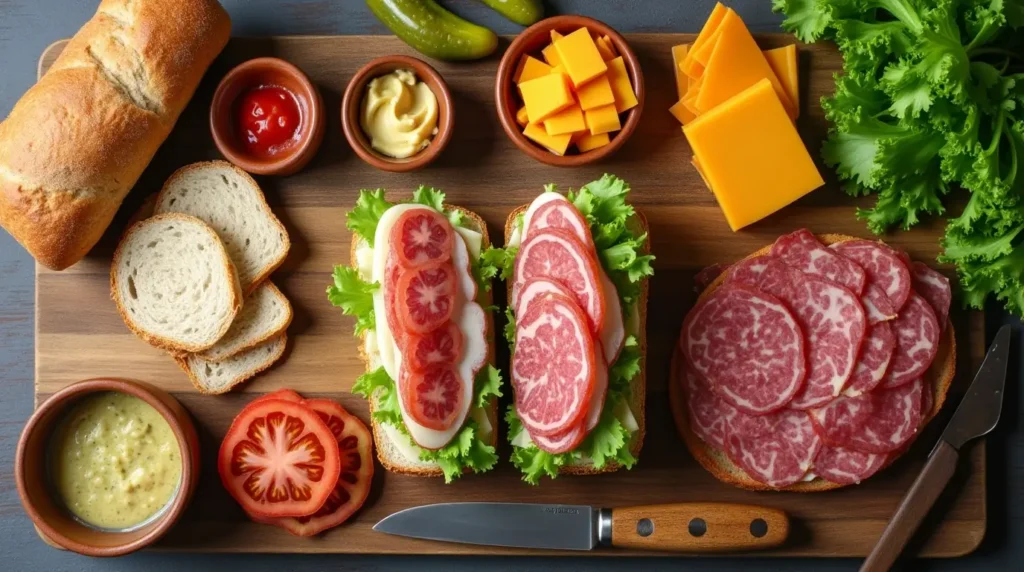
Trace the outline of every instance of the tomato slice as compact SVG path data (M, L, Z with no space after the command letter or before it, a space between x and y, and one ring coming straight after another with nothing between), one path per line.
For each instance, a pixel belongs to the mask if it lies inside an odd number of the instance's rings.
M402 267L412 269L447 261L451 256L454 232L448 219L440 213L430 208L408 210L399 216L391 231L390 242L397 261Z
M309 515L318 510L328 499L340 475L340 458L335 438L327 425L315 411L300 403L277 399L267 399L251 403L236 417L222 442L218 457L218 469L224 487L248 513L274 517Z
M408 270L402 273L396 284L396 300L403 327L407 332L424 334L443 326L451 318L455 303L456 278L453 265L449 262L413 270Z
M304 399L300 394L293 390L286 388L282 388L266 394L253 400L247 407L260 402L268 400L277 399L294 402L300 402Z
M362 421L345 410L340 404L328 399L306 399L303 404L313 409L324 420L336 438L341 458L341 472L336 485L324 505L311 516L275 518L253 517L254 521L281 527L298 536L312 536L343 523L363 505L370 492L374 468L372 456L372 435Z
M433 365L452 365L457 363L461 355L463 340L462 332L457 323L451 322L426 334L412 334L408 336L408 342L403 351L405 362L411 370L421 372Z
M434 365L421 372L415 372L403 367L400 373L399 391L405 411L418 423L430 429L443 431L451 427L462 408L462 402L464 398L463 381L457 368L452 365Z

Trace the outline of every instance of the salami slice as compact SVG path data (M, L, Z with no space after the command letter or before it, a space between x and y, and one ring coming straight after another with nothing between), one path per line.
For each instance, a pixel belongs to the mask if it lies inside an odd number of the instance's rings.
M873 475L883 467L887 459L887 454L865 453L846 448L829 446L822 446L813 462L813 470L817 476L837 484L845 485L858 484Z
M911 277L907 266L893 249L879 242L864 240L851 240L834 244L830 247L843 256L853 261L863 268L866 274L868 283L873 284L881 288L892 303L894 309L898 311L905 303L910 293L911 287Z
M535 301L517 321L514 352L512 356L511 371L516 411L531 435L548 436L563 434L584 420L595 385L598 365L595 346L583 311L570 299L556 294Z
M843 286L858 295L862 294L866 281L865 271L857 264L826 247L807 229L801 229L777 239L771 248L771 255L777 257L783 262L809 275L819 276Z
M919 379L894 389L880 389L855 397L839 397L823 408L810 411L810 416L818 432L828 445L844 447L867 453L883 454L898 450L911 440L920 426L923 382Z
M896 387L910 382L920 377L931 365L937 355L940 335L940 329L938 320L933 309L920 295L912 292L896 320L891 323L896 337L896 347L886 377L881 384L885 387Z
M565 433L549 437L531 434L531 438L538 447L542 450L552 454L559 454L573 450L582 442L587 433L583 425L577 425L570 429Z
M702 292L722 274L727 269L724 265L716 263L705 267L695 274L694 279L694 290L698 295Z
M914 288L933 308L942 330L946 327L952 296L952 292L949 279L944 275L921 262L913 262L912 267Z
M800 481L805 477L821 445L821 441L806 413L789 409L784 409L773 413L753 416L739 413L726 424L726 441L725 454L754 480L773 487L784 487Z
M687 361L698 375L707 380L711 388L733 405L752 414L767 413L784 407L802 386L806 373L806 359L803 336L796 320L783 303L773 296L742 285L724 285L692 309L684 322L680 343Z
M558 199L550 200L538 207L530 218L529 225L524 232L524 237L528 238L536 232L551 228L567 230L572 234L585 246L591 250L595 249L589 226L586 220L573 204L561 194L557 194Z
M554 294L561 295L571 299L574 297L571 291L561 284L553 280L543 277L534 277L525 282L515 308L515 312L517 316L523 315L528 309L530 304L536 299L541 299L547 295Z
M881 322L893 320L897 317L898 313L893 306L887 295L878 286L869 283L865 287L865 291L861 298L862 304L865 310L868 324L871 325Z
M757 286L761 275L768 265L774 259L769 255L761 255L742 260L734 264L727 269L728 274L724 281L725 285L734 283L743 284L750 286Z
M853 373L866 330L866 318L858 297L845 288L818 276L802 274L778 261L772 261L761 275L760 286L761 290L778 298L790 309L803 332L806 340L808 362L806 383L789 404L792 408L807 409L823 405L841 393Z
M869 392L879 385L884 378L896 346L896 338L889 323L881 322L869 327L860 351L855 369L844 391L845 395L853 397Z
M683 364L683 378L677 382L685 384L689 419L691 430L702 440L713 448L721 451L725 450L726 425L735 417L738 411L728 403L708 388L688 366Z
M512 297L512 304L517 307L520 290L530 278L543 277L560 283L572 292L577 303L586 313L591 332L598 333L604 319L605 297L599 276L599 268L591 250L586 248L574 235L563 229L550 228L533 233L522 245L516 257Z

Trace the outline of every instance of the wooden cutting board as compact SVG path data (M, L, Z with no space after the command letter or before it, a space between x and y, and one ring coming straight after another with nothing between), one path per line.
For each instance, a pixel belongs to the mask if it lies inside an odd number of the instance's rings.
M372 532L371 525L394 511L424 503L473 500L578 503L608 507L667 502L714 501L762 504L787 510L796 521L791 540L772 556L866 556L915 476L984 352L982 315L954 313L961 351L960 373L951 404L905 457L861 486L822 494L752 493L721 484L699 467L680 442L669 412L666 388L671 350L685 312L693 304L692 275L705 265L735 260L799 227L864 236L867 228L854 217L854 206L870 204L841 194L835 180L780 213L740 233L730 232L713 198L690 165L688 144L667 109L676 100L670 46L692 41L693 35L628 35L641 60L648 92L640 128L619 152L603 164L568 170L542 165L514 148L496 118L493 89L499 54L479 63L435 64L449 83L455 99L455 132L449 147L434 165L413 174L386 174L364 164L348 147L340 130L340 95L358 67L373 57L396 53L415 54L396 38L383 36L234 38L211 70L174 131L128 199L102 243L82 262L59 274L37 266L36 363L36 403L72 382L98 376L123 376L149 381L171 391L195 416L202 441L203 473L196 496L182 521L159 545L164 550L231 552L337 552L443 554L523 554L527 551L408 540ZM287 386L308 395L330 396L366 420L367 403L347 391L363 371L350 321L328 303L325 293L333 265L348 262L350 236L343 218L362 188L385 187L399 200L421 183L443 188L451 202L481 213L497 238L510 210L533 199L547 182L575 188L608 172L614 173L632 183L632 203L649 218L656 266L649 305L647 437L639 465L632 471L592 477L565 477L533 487L519 481L502 434L500 467L488 474L469 476L448 487L441 481L388 474L378 466L372 494L363 509L347 524L316 539L298 539L279 529L251 523L221 487L214 466L220 439L243 404L263 393ZM301 173L287 178L258 178L274 211L290 232L293 246L286 263L272 278L293 302L295 317L284 362L228 396L200 396L170 358L129 334L109 297L109 266L114 244L128 217L175 169L195 161L219 158L208 129L208 107L217 81L233 66L249 58L273 55L298 64L320 88L328 111L327 135L316 159ZM937 511L920 555L955 557L976 549L985 532L985 447L975 444ZM833 88L832 75L841 68L840 56L830 45L801 47L802 135L815 156L827 127L817 101ZM938 252L942 221L933 221L888 239L918 259L933 260ZM42 55L39 71L45 71L64 46L60 41ZM783 35L759 38L767 48L792 41ZM507 352L499 352L499 366L507 370ZM600 551L592 554L621 555L626 551Z

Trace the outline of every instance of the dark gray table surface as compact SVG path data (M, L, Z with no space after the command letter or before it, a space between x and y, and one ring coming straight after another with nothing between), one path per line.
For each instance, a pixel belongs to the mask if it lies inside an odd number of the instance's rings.
M0 442L0 570L203 570L227 567L252 571L275 570L472 570L485 569L537 570L591 569L600 570L664 569L719 570L853 570L860 563L856 560L729 558L586 559L518 558L449 558L276 555L214 555L143 553L112 560L91 559L51 549L40 541L20 505L12 475L15 446L22 427L33 408L33 364L34 262L9 235L0 231ZM1013 362L1001 426L989 441L989 525L985 541L977 553L958 560L914 562L906 568L945 570L992 570L1016 568L1024 562L1024 433L1018 420L1021 402L1020 373ZM20 96L35 81L37 58L50 42L71 36L93 14L98 0L0 0L0 117L5 117ZM388 34L360 0L222 0L233 18L233 34L250 36L300 34ZM697 32L715 0L564 0L546 2L549 13L582 13L604 21L623 32ZM740 12L754 32L777 32L780 17L771 13L769 0L733 0L730 4ZM446 1L453 10L500 33L513 34L521 29L474 0ZM989 311L990 334L1000 323L1020 324L994 308ZM1015 337L1015 354L1020 356L1021 338Z

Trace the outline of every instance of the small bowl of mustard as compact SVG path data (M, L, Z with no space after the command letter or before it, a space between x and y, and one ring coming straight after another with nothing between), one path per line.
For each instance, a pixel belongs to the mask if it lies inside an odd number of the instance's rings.
M187 411L168 393L144 382L115 378L80 381L57 392L37 409L24 428L16 450L15 479L21 502L44 542L88 556L118 556L144 548L161 538L180 518L197 487L199 466L199 444L195 427Z
M439 73L427 63L413 57L394 55L374 59L359 69L344 91L341 112L343 132L351 147L361 159L375 168L392 172L406 172L420 169L436 159L450 140L454 123L454 105L447 85Z

